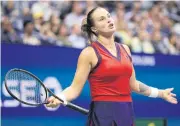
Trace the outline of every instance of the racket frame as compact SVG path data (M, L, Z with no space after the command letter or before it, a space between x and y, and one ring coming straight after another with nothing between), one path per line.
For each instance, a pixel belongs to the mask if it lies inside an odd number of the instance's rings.
M27 71L22 69L15 68L10 70L6 73L5 80L5 85L6 89L11 96L20 102L28 105L35 106L39 106L43 104L47 104L47 102L45 102L33 104L23 101L19 98L16 97L9 89L7 85L7 78L10 72L11 73L13 71L21 71L28 74L34 78L37 80L35 81L38 81L44 89L45 91L45 96L46 94L45 99L46 101L47 97L47 89L40 79L36 77L36 76L31 73Z
M68 107L72 109L80 112L86 115L89 113L89 110L86 109L74 104L70 102L68 102L65 104L64 105L64 101L54 94L50 89L46 88L42 81L37 77L33 74L25 70L16 68L14 68L10 70L6 73L5 78L5 85L6 89L11 96L15 99L22 103L33 106L39 106L43 104L48 104L48 102L39 103L35 104L28 103L21 100L14 95L13 94L8 88L7 83L7 78L9 73L13 71L21 71L28 74L36 79L41 85L44 89L45 91L45 96L46 94L45 102L47 99L48 92L49 93L63 103L63 105Z

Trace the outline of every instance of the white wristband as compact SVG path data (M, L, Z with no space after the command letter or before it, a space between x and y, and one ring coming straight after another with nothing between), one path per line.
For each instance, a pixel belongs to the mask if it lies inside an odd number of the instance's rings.
M63 105L66 106L68 102L67 101L65 96L61 93L61 94L57 96L64 101Z
M151 87L149 88L151 88L151 92L149 96L149 97L156 98L158 97L159 91L157 88Z

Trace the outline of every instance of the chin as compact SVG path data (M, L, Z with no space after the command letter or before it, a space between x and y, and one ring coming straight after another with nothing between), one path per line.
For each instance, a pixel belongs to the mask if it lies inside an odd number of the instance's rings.
M108 32L115 32L116 30L115 26L114 28L110 29L105 30Z
M110 29L112 30L107 30L108 33L112 33L112 34L117 30L115 29Z

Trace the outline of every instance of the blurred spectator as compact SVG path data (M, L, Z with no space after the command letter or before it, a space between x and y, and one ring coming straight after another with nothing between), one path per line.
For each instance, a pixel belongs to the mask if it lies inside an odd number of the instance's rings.
M142 21L146 22L146 29L149 34L151 34L153 30L153 23L151 19L148 11L143 11L141 17L140 16L138 22ZM136 23L136 20L135 21Z
M72 31L69 37L68 36L68 40L72 45L72 47L77 48L84 48L86 46L86 42L85 37L84 39L81 35L81 31L80 26L79 24L74 24L72 27Z
M176 43L175 44L179 55L180 53L180 34L177 34L176 37Z
M160 17L164 14L161 13L161 9L159 5L155 5L151 7L153 8L150 9L149 15L150 13L150 17L152 21L152 22L157 21L157 22L161 21L161 18Z
M1 25L2 26L1 37L2 37L1 40L2 42L11 43L22 43L22 40L18 35L12 26L11 22L8 17L3 17Z
M54 14L58 14L58 11L54 9L53 8L51 5L51 1L47 1L49 0L45 1L39 1L33 4L32 9L31 10L33 15L36 16L34 15L39 15L40 14L41 15L43 20L46 21L48 21L49 20L51 15Z
M18 36L23 36L24 42L33 45L38 45L43 44L65 46L70 46L78 48L84 48L88 39L81 35L79 25L86 14L93 8L97 6L104 7L109 10L111 14L115 21L115 24L117 29L115 33L115 41L118 42L127 44L131 48L132 52L138 52L147 53L151 54L156 52L166 54L180 54L180 13L180 3L177 1L113 1L100 1L96 2L94 1L51 1L46 1L2 1L1 4L2 5L1 12L2 17L8 17L9 22L4 23L2 19L2 30L1 34L3 40L8 40L12 43L16 43L21 42L21 37Z
M161 29L163 37L164 36L168 36L166 37L170 36L171 32L172 25L172 21L166 16L164 16L164 18L162 20L162 29Z
M177 53L180 51L180 41L179 43L180 37L180 35L178 35L174 33L172 33L170 37L169 44L169 48L170 46L169 51L170 49L170 54L179 54ZM178 48L179 50L178 52L178 50Z
M139 1L135 1L132 5L133 5L132 10L128 12L127 13L125 19L128 21L134 21L134 18L139 15L141 15L141 4L143 4Z
M153 32L160 32L161 30L161 23L157 21L156 20L153 24Z
M29 8L23 8L22 12L22 16L23 20L32 20L32 15Z
M131 49L132 51L138 53L140 53L144 52L142 53L152 54L156 51L155 50L150 40L150 37L147 31L143 30L145 31L141 30L143 31L140 31L138 36L134 37L133 38L131 44Z
M172 31L177 34L180 35L180 22L178 23L177 23L172 27Z
M57 1L59 2L55 1L51 1L52 5L58 10L59 14L61 20L64 20L65 16L69 13L71 12L71 2L73 1L68 1L70 0L66 1L68 0L64 1Z
M21 19L17 20L20 22L16 22L17 29L21 31L23 31L24 27L23 26L23 22L27 20L33 20L33 18L29 8L27 7L28 8L23 8L22 11Z
M163 7L163 10L165 14L173 20L177 22L180 22L180 2L178 1L168 1L167 3L166 1Z
M56 38L56 36L51 30L51 24L48 22L44 22L42 25L41 30L40 28L40 33L45 36L48 37L52 38Z
M43 21L47 21L51 18L50 17L52 14L53 13L50 5L50 1L39 1L33 4L31 9L34 20L34 23L35 31L39 32L43 23Z
M132 38L131 44L130 49L131 47L132 52L138 53L142 53L142 44L140 40L137 36L136 36Z
M93 8L97 6L95 1L86 1L86 15L87 15L89 11L93 9Z
M124 17L125 15L124 8L124 4L122 3L118 3L116 7L116 13L115 22L117 33L116 31L116 36L120 37L123 43L124 43L129 46L131 41L131 32L128 28L128 24L126 22Z
M41 44L40 40L38 40L37 36L33 34L33 32L34 26L32 21L25 21L24 24L24 33L22 37L23 39L24 44L33 45L40 45Z
M57 38L55 34L51 31L51 26L49 22L44 22L41 27L40 32L40 39L42 44L45 45L50 45L50 44L54 45L56 42L56 38Z
M81 24L82 21L84 16L82 13L83 13L83 9L81 5L81 2L77 1L74 1L72 5L72 12L70 13L66 16L64 21L68 28L70 28L75 24Z
M37 12L33 14L34 24L34 28L36 32L40 32L41 27L43 23L43 13L38 12L40 13Z
M58 34L58 30L60 23L60 19L54 14L52 14L50 18L51 31L55 34L57 35Z
M68 37L69 33L66 25L65 24L61 24L59 28L57 39L61 42L60 44L62 44L66 46L72 46L71 42L68 41ZM59 44L58 42L57 45L59 45Z
M175 45L178 51L180 52L180 23L176 23L173 27L172 30L174 34L172 35L177 35L172 38L176 38L172 40L176 40L176 41ZM171 35L171 37L172 37L172 36ZM173 43L174 43L174 42L173 41Z
M162 36L160 32L161 31L156 31L155 33L154 31L151 37L153 46L154 46L156 52L159 53L168 54L168 49L165 45L163 39L162 41Z
M4 3L4 15L8 16L9 17L13 17L18 15L18 11L15 9L14 5L14 1L6 1L8 2Z
M147 31L143 31L141 32L140 30L139 34L139 38L142 44L142 52L144 53L151 54L155 53L155 50L151 42L150 37L150 36Z

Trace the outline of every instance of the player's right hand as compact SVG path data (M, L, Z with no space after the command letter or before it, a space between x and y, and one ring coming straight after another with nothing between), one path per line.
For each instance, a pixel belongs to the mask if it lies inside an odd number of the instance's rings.
M54 108L61 104L63 102L61 102L56 98L54 96L50 96L52 97L49 97L47 101L48 101L48 104L46 104L47 107L51 107Z

